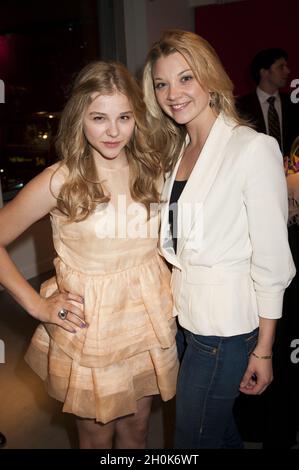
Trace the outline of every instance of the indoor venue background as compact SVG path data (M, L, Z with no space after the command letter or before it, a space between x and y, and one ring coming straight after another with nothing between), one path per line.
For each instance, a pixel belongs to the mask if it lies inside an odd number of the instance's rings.
M139 78L146 53L151 43L167 28L179 28L192 30L205 37L215 48L234 83L236 95L242 95L255 87L249 76L249 63L258 50L269 47L282 47L289 52L290 80L299 79L298 36L299 1L294 0L47 0L0 0L0 79L4 82L5 102L0 104L0 173L4 205L13 198L29 179L56 160L54 141L60 114L67 97L71 80L83 65L94 59L116 59L126 64ZM24 362L23 355L36 324L3 290L0 294L0 339L5 346L5 361L0 362L0 429L7 437L7 448L71 448L77 446L73 425L68 415L61 416L59 404L47 396L40 381ZM38 222L10 247L10 253L23 274L38 289L40 282L49 276L53 267L53 250L49 219L45 218ZM154 448L172 447L174 403L170 403L162 409L160 401L156 399L151 421L149 447Z

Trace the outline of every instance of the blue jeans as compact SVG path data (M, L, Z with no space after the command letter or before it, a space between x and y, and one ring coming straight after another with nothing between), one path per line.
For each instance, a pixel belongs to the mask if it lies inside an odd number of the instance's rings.
M243 448L243 443L238 432L233 416L233 407L235 400L239 393L239 386L247 365L249 355L256 345L258 333L258 328L250 333L229 337L221 337L196 335L186 330L184 332L187 344L183 357L179 374L176 401L176 425L175 448L179 449L224 448Z

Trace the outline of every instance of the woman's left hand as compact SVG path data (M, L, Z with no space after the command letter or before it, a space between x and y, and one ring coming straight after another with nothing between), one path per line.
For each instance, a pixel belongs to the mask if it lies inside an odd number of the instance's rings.
M255 358L252 354L250 356L247 368L240 384L239 390L244 394L253 395L258 395L264 392L273 379L272 359L267 359Z

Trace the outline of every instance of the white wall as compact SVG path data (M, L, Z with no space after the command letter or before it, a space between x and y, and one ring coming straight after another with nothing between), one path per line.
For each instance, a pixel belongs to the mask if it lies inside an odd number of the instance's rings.
M158 39L162 31L167 28L176 28L194 31L193 10L189 3L189 0L124 0L124 13L126 45L127 65L131 72L139 75L143 67L147 52L151 44Z
M146 52L148 48L148 37L146 13L146 4L147 0L124 0L124 11L125 33L127 66L133 74L139 74L143 67Z
M151 44L159 38L163 30L169 28L175 28L192 31L194 30L193 9L190 7L189 0L148 0L146 3L147 19L147 23L149 44Z

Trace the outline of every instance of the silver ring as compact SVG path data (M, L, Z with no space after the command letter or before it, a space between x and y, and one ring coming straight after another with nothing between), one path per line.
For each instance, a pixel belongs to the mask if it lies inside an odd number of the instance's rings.
M68 314L68 310L64 308L60 309L62 310L59 310L57 314L58 316L61 320L65 320L66 319Z

